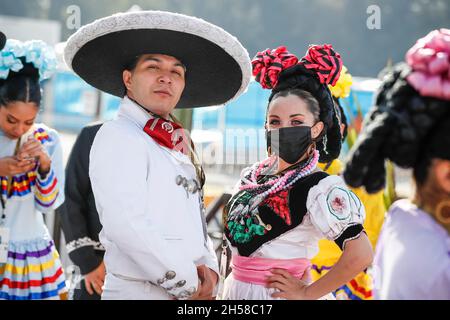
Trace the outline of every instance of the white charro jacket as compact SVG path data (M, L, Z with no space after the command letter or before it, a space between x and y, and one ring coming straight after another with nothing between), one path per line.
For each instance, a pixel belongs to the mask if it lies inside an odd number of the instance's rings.
M183 186L177 184L177 177L181 176L189 180L196 178L195 170L189 158L180 152L162 147L142 130L151 116L125 96L120 106L117 118L104 124L97 134L91 150L89 172L101 223L103 228L100 234L100 240L106 249L105 262L107 272L126 279L147 281L166 290L167 298L174 297L180 299L187 298L197 289L198 281L196 266L204 263L218 274L217 260L210 238L204 236L199 192L188 193Z

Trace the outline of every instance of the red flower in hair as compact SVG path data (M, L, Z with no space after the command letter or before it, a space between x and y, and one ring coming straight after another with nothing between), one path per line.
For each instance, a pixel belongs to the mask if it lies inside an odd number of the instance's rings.
M333 49L332 45L326 44L322 45L311 45L308 49L306 55L302 58L301 63L308 69L313 69L317 74L321 83L324 84L330 84L334 86L339 78L340 73L343 64L339 53L338 53Z
M256 80L260 83L263 88L267 89L271 89L275 87L278 82L278 77L280 72L298 63L298 58L294 55L289 52L283 45L274 50L267 49L262 52L258 52L254 59L252 60L253 74Z

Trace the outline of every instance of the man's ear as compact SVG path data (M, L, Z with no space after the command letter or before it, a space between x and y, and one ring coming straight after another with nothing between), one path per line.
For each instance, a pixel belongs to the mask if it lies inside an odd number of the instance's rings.
M433 174L435 175L436 181L439 187L443 189L447 194L450 194L450 161L446 160L436 159L433 164Z
M128 70L124 70L122 75L123 79L123 83L124 83L126 89L129 90L131 89L132 76L132 72Z

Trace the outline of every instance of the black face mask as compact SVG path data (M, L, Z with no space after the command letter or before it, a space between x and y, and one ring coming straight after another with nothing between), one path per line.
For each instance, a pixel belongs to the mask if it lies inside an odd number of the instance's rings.
M313 142L311 134L311 127L307 126L298 126L294 127L287 127L269 130L266 130L266 135L267 149L271 146L271 152L290 164L296 163Z

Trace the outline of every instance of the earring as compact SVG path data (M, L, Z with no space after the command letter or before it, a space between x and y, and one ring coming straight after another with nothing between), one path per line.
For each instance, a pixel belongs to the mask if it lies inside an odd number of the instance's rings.
M437 206L435 210L436 219L443 224L450 224L450 214L445 215L444 212L445 209L444 208L450 209L450 200L445 200L447 201L441 201Z

